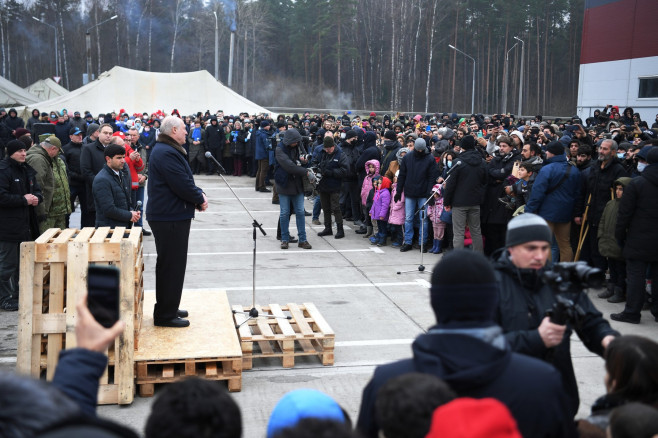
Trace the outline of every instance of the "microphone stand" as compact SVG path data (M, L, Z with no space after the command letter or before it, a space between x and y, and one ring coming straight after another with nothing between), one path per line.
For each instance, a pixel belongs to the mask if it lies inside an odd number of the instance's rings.
M291 320L293 316L278 316L270 314L264 312L260 313L256 308L256 265L257 243L257 229L265 236L267 235L262 226L253 216L249 210L234 191L222 174L226 172L222 165L212 156L211 152L207 151L205 157L212 160L217 166L217 173L224 182L235 197L240 203L252 220L253 232L252 230L253 246L252 269L252 306L249 312L232 311L233 314L238 314L249 315L242 323L234 325L237 330L239 328L250 320L260 317L269 318L279 318Z
M417 211L418 212L414 213L419 215L421 226L419 240L421 241L420 258L420 263L417 269L420 272L432 273L432 271L427 271L423 264L424 246L423 233L424 235L424 222L425 218L422 216L426 216L426 206L433 197L435 193L434 189L431 194ZM416 270L408 270L406 271L398 271L397 273L398 275L417 271Z

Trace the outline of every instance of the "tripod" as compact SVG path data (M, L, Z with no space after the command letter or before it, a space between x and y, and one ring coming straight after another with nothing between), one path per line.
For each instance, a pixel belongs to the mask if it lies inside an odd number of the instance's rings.
M432 271L427 271L423 264L424 248L425 243L423 238L424 232L424 225L426 213L426 206L433 197L435 192L433 190L431 194L423 204L416 212L414 215L419 215L421 226L419 239L421 243L420 256L420 263L417 269L420 272L432 273ZM416 270L409 270L407 271L398 271L397 273L398 275L406 273L415 272Z
M232 193L242 206L252 220L253 255L252 256L252 306L249 312L232 311L233 314L238 314L249 315L242 323L234 325L237 330L239 328L250 320L260 317L269 318L281 318L291 320L292 316L278 316L266 313L260 313L256 308L256 265L257 243L257 229L265 236L267 235L262 226L253 216L249 210L234 191L222 174L226 172L219 162L214 158L210 152L205 153L206 158L212 159L218 167L217 173L227 186Z

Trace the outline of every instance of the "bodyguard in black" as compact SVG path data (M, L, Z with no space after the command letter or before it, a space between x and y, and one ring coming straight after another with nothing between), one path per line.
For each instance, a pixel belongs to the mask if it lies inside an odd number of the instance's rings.
M155 241L157 253L156 272L156 302L154 310L154 322L155 326L184 327L189 326L189 321L181 318L187 316L187 312L179 309L186 267L189 236L191 220L195 215L195 210L204 211L208 208L207 198L201 189L195 185L191 169L186 158L187 154L182 146L186 141L186 131L184 122L176 116L168 116L163 120L160 130L160 134L149 158L148 202L146 206L146 217L151 227Z
M140 211L132 211L134 207L131 204L130 174L125 163L125 150L123 146L111 144L104 149L106 164L96 176L92 186L92 192L96 210L95 227L129 227L140 218Z

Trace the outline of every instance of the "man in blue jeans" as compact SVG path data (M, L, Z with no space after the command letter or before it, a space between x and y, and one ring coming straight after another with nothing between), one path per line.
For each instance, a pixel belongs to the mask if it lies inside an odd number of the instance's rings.
M411 250L414 233L414 218L417 211L425 202L432 192L432 187L436 182L439 175L438 168L435 161L429 152L424 138L415 139L414 148L401 161L395 198L395 202L399 202L403 192L405 196L405 213L404 242L400 249L401 253ZM419 230L419 243L422 242L423 251L427 252L426 246L428 223L425 213L421 213L422 227L422 234Z
M314 175L310 170L302 166L307 161L300 157L299 148L302 137L296 129L292 128L284 132L282 140L276 149L275 154L276 161L274 175L276 186L276 190L279 196L281 235L281 249L288 249L290 239L289 226L291 211L291 206L295 213L297 229L299 238L298 247L305 249L313 248L306 239L304 205L303 177Z

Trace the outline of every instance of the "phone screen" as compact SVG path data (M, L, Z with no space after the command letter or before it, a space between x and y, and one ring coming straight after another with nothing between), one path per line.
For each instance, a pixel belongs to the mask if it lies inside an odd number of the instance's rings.
M96 265L90 265L88 269L87 281L88 291L88 308L98 323L107 328L112 327L119 319L119 297L120 271L116 267Z
M478 138L482 138L483 136L482 132L480 131L478 131L477 136Z

